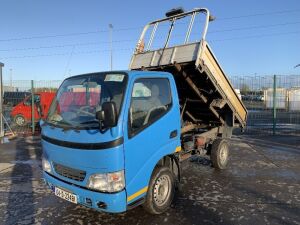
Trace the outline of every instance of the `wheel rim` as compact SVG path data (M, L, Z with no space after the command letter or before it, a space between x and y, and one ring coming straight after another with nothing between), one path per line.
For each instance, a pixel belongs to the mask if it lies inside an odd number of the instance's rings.
M17 117L16 117L15 121L17 125L23 125L25 121L23 117L19 116Z
M228 149L226 145L222 145L220 151L220 162L223 166L227 161L228 157Z
M154 194L153 194L156 205L161 206L168 200L171 192L170 190L171 188L171 180L169 176L165 175L163 175L156 180L154 187Z

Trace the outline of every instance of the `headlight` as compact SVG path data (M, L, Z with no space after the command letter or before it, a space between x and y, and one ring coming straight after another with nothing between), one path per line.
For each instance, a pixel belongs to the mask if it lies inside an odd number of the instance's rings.
M49 161L43 157L42 160L42 166L43 170L49 173L51 173L51 166Z
M107 192L115 192L120 191L125 187L124 170L118 172L103 174L97 174L91 175L87 184L87 187L95 190Z

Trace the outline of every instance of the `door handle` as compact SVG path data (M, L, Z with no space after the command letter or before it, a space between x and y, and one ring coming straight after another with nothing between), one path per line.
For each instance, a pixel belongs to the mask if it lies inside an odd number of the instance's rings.
M177 137L177 130L172 130L174 131L171 131L170 135L170 139Z

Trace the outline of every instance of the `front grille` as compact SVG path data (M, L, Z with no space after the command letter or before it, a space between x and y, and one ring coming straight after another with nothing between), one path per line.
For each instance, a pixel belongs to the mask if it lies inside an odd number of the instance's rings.
M55 163L53 163L54 168L56 172L56 173L60 175L68 178L71 179L78 181L83 181L86 175L86 172L81 170L75 169L68 167Z

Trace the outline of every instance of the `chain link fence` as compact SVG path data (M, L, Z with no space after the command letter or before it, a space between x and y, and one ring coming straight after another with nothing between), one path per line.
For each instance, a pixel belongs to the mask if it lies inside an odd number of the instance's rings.
M246 134L264 135L277 134L300 135L300 75L286 76L277 75L275 76L243 76L229 77L236 91L248 109L248 115L247 126L245 130ZM18 81L4 81L3 84L4 93L3 98L3 103L5 123L5 131L8 135L12 129L13 133L29 135L33 133L38 133L39 129L38 122L40 118L45 118L53 98L62 80L42 80L40 81L20 80Z

